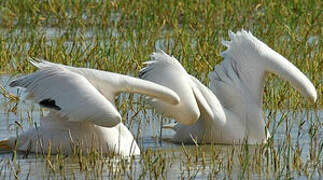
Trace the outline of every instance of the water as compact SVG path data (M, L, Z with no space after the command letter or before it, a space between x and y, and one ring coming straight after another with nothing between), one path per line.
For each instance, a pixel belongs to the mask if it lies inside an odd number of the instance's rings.
M145 112L141 111L134 118L133 115L137 113L133 111L128 111L126 125L133 124L130 128L143 152L150 152L151 150L152 155L144 155L136 157L132 160L122 160L118 158L106 158L96 161L97 165L91 166L92 170L83 170L78 160L72 157L60 157L53 155L50 159L54 162L58 162L59 158L63 164L62 169L57 168L54 172L47 161L41 155L29 154L27 158L24 153L15 154L10 152L0 154L0 176L9 179L15 178L14 174L17 173L21 179L36 179L52 177L65 177L81 179L102 178L107 178L113 176L124 178L135 177L154 178L154 171L160 171L160 176L170 179L185 177L189 177L197 179L226 177L231 178L237 178L244 174L244 177L249 177L256 179L260 179L274 177L291 177L301 179L309 177L302 170L300 174L294 167L289 170L282 168L276 171L270 168L269 172L265 169L269 166L265 164L257 171L247 171L247 176L244 171L243 162L248 161L253 161L253 155L260 149L256 146L210 145L200 145L198 148L193 145L186 145L184 146L166 141L160 141L159 137L161 120L165 123L174 122L171 120L163 119L151 110ZM310 165L311 161L313 148L322 148L323 131L321 127L323 116L323 110L305 110L301 112L291 112L283 110L273 112L267 111L265 112L267 119L271 113L272 120L269 130L274 137L274 148L280 156L279 162L284 163L284 157L289 157L288 150L294 153L297 146L301 149L300 155L300 159L304 168L309 168L308 171L313 173L312 178L321 178L322 163L318 164L318 171L311 172L312 165ZM38 106L28 102L22 102L17 105L13 102L9 102L7 98L0 96L0 140L5 139L33 126L38 123L40 118L43 113ZM17 94L22 94L18 91L8 87L11 76L0 76L0 85L12 93ZM173 133L171 130L163 130L163 138L170 138ZM119 173L121 163L125 164L123 167L130 175ZM310 134L316 131L316 138L319 143L312 143L313 139ZM127 99L129 95L125 94L118 100ZM247 151L248 156L238 156ZM153 158L145 163L144 159L149 157ZM323 160L322 155L319 155L319 163ZM287 134L286 132L286 120L288 124ZM16 112L9 112L16 107ZM265 152L263 152L263 159L266 159ZM231 159L233 163L232 167L229 166ZM135 111L139 107L133 106ZM313 147L315 144L322 147ZM134 97L139 100L139 95ZM290 148L285 148L290 143ZM283 115L283 121L279 122ZM162 159L166 159L164 164ZM161 163L160 168L157 164Z

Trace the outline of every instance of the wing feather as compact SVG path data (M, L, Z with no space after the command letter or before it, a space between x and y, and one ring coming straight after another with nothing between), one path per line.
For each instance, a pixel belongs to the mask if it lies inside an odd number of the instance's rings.
M181 65L175 58L168 55L162 51L158 51L151 55L151 60L145 63L147 65L140 71L139 76L140 78L162 85L169 88L177 93L180 98L179 104L171 106L155 99L149 102L154 106L156 110L171 118L175 118L177 122L188 125L194 124L199 117L200 113L196 100L194 96L193 89L189 82L190 80L188 75L185 70Z
M206 113L208 114L210 120L216 121L222 124L226 122L226 118L225 113L223 109L223 107L219 100L212 91L200 82L199 80L192 76L190 76L194 87L194 91L197 101L201 104L200 107L200 108L204 108Z
M42 68L36 72L13 81L10 84L11 87L24 87L28 94L27 97L39 104L52 109L67 117L69 121L89 121L102 126L111 127L121 122L121 117L114 105L109 101L84 77L76 73L70 71L65 68L58 66L47 66Z
M190 125L197 121L196 120L200 118L200 112L207 113L202 117L208 117L204 119L212 120L216 120L223 124L226 120L224 112L220 103L216 96L206 87L198 80L192 76L189 75L178 61L173 57L169 56L162 51L152 54L151 58L152 60L145 64L148 65L140 71L140 77L147 80L152 81L156 83L161 84L173 90L178 94L180 98L180 102L178 106L168 106L158 101L153 101L152 103L156 109L174 118L179 122L183 124ZM202 112L200 108L204 108ZM222 72L223 74L226 72Z
M85 68L79 68L52 63L42 60L33 60L32 62L35 66L40 68L51 67L63 67L73 72L81 75L84 77L96 88L107 98L113 103L115 96L122 92L137 93L160 99L161 100L171 104L179 104L179 97L175 92L168 88L151 82L136 78L121 74L98 70Z

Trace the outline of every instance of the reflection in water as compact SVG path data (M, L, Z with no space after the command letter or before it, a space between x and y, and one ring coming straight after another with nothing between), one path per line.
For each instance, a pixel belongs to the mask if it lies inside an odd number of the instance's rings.
M253 146L241 145L187 145L175 144L168 141L160 141L159 137L161 120L165 123L173 122L173 120L164 119L149 109L144 111L140 109L148 109L140 103L131 105L131 110L126 112L121 111L127 124L137 140L143 152L141 156L127 159L94 155L88 157L56 155L47 155L18 153L0 153L1 178L14 179L16 174L23 179L28 178L34 179L45 178L49 176L59 176L75 178L102 178L106 177L135 178L143 177L148 179L162 177L166 177L170 179L188 177L199 179L221 177L227 177L231 178L244 177L260 178L265 177L290 177L303 178L313 173L313 177L319 177L322 170L312 171L315 166L312 162L322 162L322 156L314 153L322 152L323 131L321 127L323 116L323 110L305 110L301 112L277 111L266 111L266 119L271 121L269 129L273 138L273 142L266 145ZM38 106L28 102L22 102L17 105L15 112L11 112L17 104L0 95L0 140L18 134L25 129L35 126L43 113ZM10 76L0 76L0 84L12 93L17 94L16 90L8 88ZM169 130L163 130L163 138L171 138L173 132ZM129 99L129 95L124 94L116 101L119 102ZM317 157L319 161L311 161ZM138 100L140 96L133 96ZM306 165L307 170L303 170Z

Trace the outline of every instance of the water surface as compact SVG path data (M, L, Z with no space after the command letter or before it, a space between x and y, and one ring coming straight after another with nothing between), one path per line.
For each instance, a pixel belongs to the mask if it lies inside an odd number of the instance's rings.
M165 123L173 122L173 120L162 118L151 110L141 111L135 116L141 103L134 105L132 110L126 112L126 124L137 139L138 143L141 147L143 154L149 152L150 154L136 157L129 161L118 158L105 158L96 161L97 165L91 166L92 170L82 170L80 163L77 159L71 157L57 157L54 155L50 158L54 162L61 158L64 165L62 169L54 171L49 166L48 161L40 155L30 154L26 157L24 153L15 154L10 152L0 154L0 176L10 179L14 178L16 173L22 179L32 178L67 177L80 179L95 178L119 177L126 178L155 178L154 173L158 178L158 172L169 179L187 177L199 179L210 178L222 178L226 177L230 178L247 177L259 179L274 177L290 177L302 179L307 177L318 178L322 177L322 164L318 164L321 168L312 171L313 165L309 164L316 161L311 160L313 157L313 148L322 149L322 145L323 131L321 127L323 116L323 110L304 110L300 112L293 112L285 110L265 111L265 116L272 119L269 130L273 136L274 146L271 150L277 151L281 166L286 161L282 158L291 156L291 159L293 159L297 148L301 150L299 154L300 160L304 168L308 168L310 175L306 175L305 170L298 170L293 166L295 160L290 160L291 165L290 170L284 166L275 171L273 169L268 163L268 159L275 159L266 157L266 152L259 152L259 146L207 145L199 145L201 146L175 144L167 141L159 141L161 120ZM25 101L18 103L18 105L1 95L0 98L0 140L5 139L23 131L38 124L40 118L46 111L40 110L39 106ZM11 93L18 94L22 92L8 87L11 77L4 75L0 77L0 85L6 89ZM256 153L259 153L263 163L261 167L245 167L244 163L247 161L254 162ZM170 130L163 130L162 134L164 138L170 138L174 133ZM124 93L118 101L126 100L130 96ZM130 174L120 173L120 164L124 163L123 170ZM318 162L322 162L322 155L317 154ZM153 158L147 161L148 156ZM139 95L134 97L139 100ZM160 167L155 163L161 163Z

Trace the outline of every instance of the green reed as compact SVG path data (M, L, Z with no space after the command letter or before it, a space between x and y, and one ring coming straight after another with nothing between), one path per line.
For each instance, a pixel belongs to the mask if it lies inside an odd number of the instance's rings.
M161 49L175 56L183 65L188 72L201 80L204 84L208 83L207 74L219 63L223 60L219 53L226 48L220 44L223 39L228 39L227 31L245 28L289 60L308 76L317 89L318 97L317 104L309 103L295 90L288 84L271 74L266 81L264 97L264 108L269 111L266 115L266 122L272 136L267 144L255 146L240 145L232 146L209 145L189 146L177 146L176 150L160 148L156 149L145 149L140 157L131 157L127 159L121 159L112 154L108 155L95 150L90 150L84 154L77 147L72 156L66 156L62 153L34 155L35 161L39 162L43 178L57 177L84 178L142 179L187 178L205 177L210 179L221 178L225 179L262 177L269 178L322 177L322 124L320 115L323 105L322 96L322 23L321 2L317 0L306 1L300 0L283 2L277 1L252 0L240 1L153 1L147 0L133 1L47 0L43 1L29 0L2 0L0 4L0 73L13 75L32 72L36 70L27 61L27 57L36 57L59 63L81 67L86 67L127 74L136 76L151 53L157 49ZM140 98L126 95L116 100L118 108L123 116L124 121L130 128L139 121L139 125L151 127L147 107ZM32 115L38 108L25 109L18 97L6 90L7 83L1 83L0 93L4 104L4 110L9 115L15 114L17 118L12 122L20 133L23 121L27 120L30 128L34 126ZM21 155L15 153L11 158L0 158L0 177L20 178L31 177L30 168L22 167L20 162L26 159ZM142 129L137 128L138 144L142 141ZM309 138L308 143L302 143L302 138ZM290 136L296 130L297 137ZM154 129L157 135L159 129Z
M215 2L211 1L195 2L183 1L138 1L134 2L116 1L72 1L68 0L52 1L41 1L26 0L22 1L0 1L1 22L0 51L0 72L7 73L26 73L34 70L27 61L27 57L39 57L47 60L70 65L100 69L129 74L137 73L142 64L157 47L172 54L179 59L187 71L207 83L207 73L213 69L214 65L221 61L220 52L225 49L220 43L222 39L228 39L227 32L230 29L234 31L244 28L252 31L254 35L291 61L310 78L318 90L318 94L322 94L321 78L322 60L322 47L320 37L322 33L321 24L320 1L296 1L285 3L281 3L274 1ZM294 107L291 109L298 109L297 105L304 107L322 107L321 95L316 105L307 104L299 98L288 98L300 96L294 90L286 91L291 88L270 76L266 88L264 100L267 108Z

